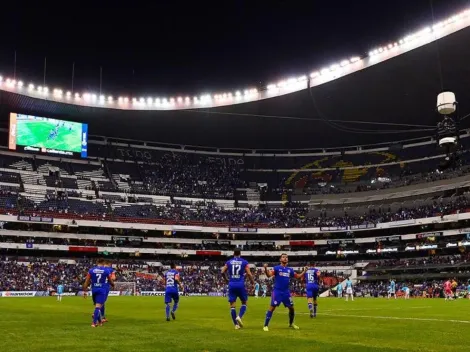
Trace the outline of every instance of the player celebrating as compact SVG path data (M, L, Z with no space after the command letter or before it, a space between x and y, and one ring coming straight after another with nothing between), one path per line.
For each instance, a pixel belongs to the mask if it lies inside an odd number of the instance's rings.
M280 260L280 265L275 266L272 270L268 270L268 264L264 265L266 276L269 278L274 276L274 285L271 297L271 304L266 314L266 316L263 331L269 331L268 326L274 311L282 302L285 307L289 309L289 327L298 330L298 326L294 324L294 319L295 315L294 304L289 290L290 278L302 279L307 270L307 268L300 274L294 272L293 268L287 267L288 261L288 254L282 254Z
M237 248L234 252L234 257L227 262L221 270L222 275L227 279L226 275L228 274L228 279L229 283L228 288L228 299L230 306L232 320L236 329L240 329L243 325L242 317L246 314L248 295L245 286L245 274L249 278L252 284L256 284L250 270L248 263L245 259L241 258L241 251ZM238 297L242 304L238 316L236 312L236 303Z
M317 299L319 291L319 287L320 273L319 269L318 269L313 266L306 271L304 275L304 279L306 283L306 289L307 295L308 307L310 314L310 318L316 317L317 307Z
M396 284L394 280L392 279L390 279L390 283L388 293L388 298L389 300L391 296L394 296L395 299L397 299L396 294Z
M263 295L261 296L264 298L266 298L267 294L267 285L264 283L262 286Z
M255 297L258 298L259 290L260 286L259 283L256 283L255 286Z
M346 280L345 287L346 285L346 300L347 302L350 296L352 302L353 300L354 302L353 291L352 282L349 277Z
M404 293L404 297L405 299L409 299L410 297L410 289L406 286L405 286L401 289Z
M165 273L165 294L166 316L166 320L170 322L170 305L173 299L174 304L171 310L171 316L174 321L176 318L175 313L178 307L179 299L178 285L181 290L183 290L183 286L181 282L179 273L176 269L176 264L172 263L169 270Z
M337 288L337 296L338 298L342 298L343 291L343 287L341 283L338 283L336 290Z
M61 301L62 299L62 298L64 291L64 285L60 284L57 287L57 301Z
M114 287L114 281L112 277L112 273L110 269L104 266L104 260L99 260L96 266L90 269L87 275L85 282L83 286L84 296L86 299L88 287L89 287L91 283L92 290L92 295L95 306L93 317L92 327L94 327L102 325L101 316L101 307L105 304L109 290L109 286Z

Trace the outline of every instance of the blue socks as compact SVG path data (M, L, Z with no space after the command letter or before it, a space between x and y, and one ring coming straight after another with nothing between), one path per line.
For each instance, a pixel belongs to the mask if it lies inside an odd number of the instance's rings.
M231 308L231 314L232 320L235 326L236 324L237 326L236 316L237 318L236 308Z
M245 304L243 304L240 309L239 316L241 319L246 312L247 308L247 306Z
M313 304L312 303L308 303L308 308L311 313L313 313Z
M100 322L101 320L101 309L96 307L95 307L93 319L93 323L96 324Z
M104 305L102 306L100 312L101 310L101 318L105 318L105 306Z
M174 303L172 310L173 313L177 311L176 310L178 309L178 303Z
M168 304L166 304L166 316L168 320L170 316L170 305Z
M273 312L269 310L268 310L266 314L266 316L264 326L266 327L268 326L273 314Z

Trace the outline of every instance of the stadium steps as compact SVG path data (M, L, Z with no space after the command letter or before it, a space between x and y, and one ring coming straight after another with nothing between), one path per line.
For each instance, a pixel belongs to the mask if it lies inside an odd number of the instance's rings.
M247 200L250 201L254 201L259 202L260 200L260 193L256 190L249 188L245 190L247 191L246 192Z
M125 182L121 181L121 175L119 174L116 174L112 175L112 182L116 185L118 189L127 191L128 190L132 189L131 188L128 182Z
M105 172L101 169L96 169L98 170L88 171L79 171L75 172L75 175L79 177L88 178L105 178L104 173Z
M30 173L32 174L27 173L29 174L21 174L21 178L24 184L39 185L46 186L46 182L41 174L36 174Z
M43 174L48 174L52 171L53 172L59 171L61 175L66 175L66 176L70 175L68 171L65 169L61 167L56 166L48 163L40 165L37 169L37 171Z
M33 171L33 167L31 163L24 160L20 160L9 165L11 166L8 167L13 168L18 170Z
M79 189L92 189L92 182L90 180L78 179L77 180L77 184Z

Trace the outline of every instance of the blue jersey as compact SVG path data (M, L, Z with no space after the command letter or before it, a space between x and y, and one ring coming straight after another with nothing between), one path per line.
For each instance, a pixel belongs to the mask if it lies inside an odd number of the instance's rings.
M265 293L267 290L267 285L262 285L262 289Z
M109 278L111 278L112 274L112 269L108 267L97 266L89 270L88 275L91 281L91 284L92 290L102 290L109 291L110 286L109 282Z
M337 285L337 290L338 292L342 292L343 288L341 283Z
M58 285L57 288L57 293L59 294L63 294L64 290L64 286L62 285Z
M409 288L405 286L404 288L403 286L401 290L404 292L410 291L409 290Z
M346 288L352 288L352 284L351 280L347 279L349 280L346 280Z
M246 271L246 267L248 266L248 262L242 258L238 257L234 257L234 258L226 262L226 265L229 278L229 286L244 286Z
M165 273L165 280L166 284L165 291L168 292L178 292L178 282L180 278L178 270L172 269Z
M293 269L289 267L285 267L281 265L280 265L273 267L274 275L274 290L285 292L289 292L290 282L290 278L294 277L295 273Z
M255 286L255 290L258 291L259 291L260 286L259 283L256 283Z
M396 286L395 281L391 281L390 284L389 288L390 288L391 291L395 291L396 290Z
M470 285L468 285L467 290L469 293L470 291Z
M304 279L306 283L307 286L318 286L319 282L320 273L319 269L315 268L309 268L304 275Z

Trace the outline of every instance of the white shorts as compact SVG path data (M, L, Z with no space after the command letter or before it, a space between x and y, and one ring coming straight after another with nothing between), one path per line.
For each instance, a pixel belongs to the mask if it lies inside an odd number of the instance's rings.
M346 294L352 294L353 292L351 287L348 287L346 290Z
M257 290L255 290L255 295L258 296L259 291Z

